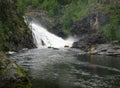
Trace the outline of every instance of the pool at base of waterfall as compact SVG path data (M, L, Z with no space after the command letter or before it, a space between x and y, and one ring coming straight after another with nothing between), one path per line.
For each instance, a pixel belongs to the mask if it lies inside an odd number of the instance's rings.
M120 88L120 57L99 56L81 55L79 55L79 50L71 49L61 49L57 50L51 49L31 49L33 50L29 50L17 53L12 56L12 57L19 65L23 67L30 77L32 82L33 88Z

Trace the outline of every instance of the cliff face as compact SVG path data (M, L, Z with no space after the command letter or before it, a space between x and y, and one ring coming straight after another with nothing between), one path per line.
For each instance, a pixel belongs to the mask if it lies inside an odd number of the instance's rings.
M16 51L21 49L24 48L32 48L34 47L32 35L31 31L29 30L25 23L23 18L17 13L17 9L16 0L0 0L0 50L7 51L12 50Z

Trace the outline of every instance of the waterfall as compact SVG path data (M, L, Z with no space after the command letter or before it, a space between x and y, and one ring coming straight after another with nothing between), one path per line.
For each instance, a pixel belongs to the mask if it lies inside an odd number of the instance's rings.
M35 22L32 20L33 21L28 21L28 20L26 16L25 18L24 16L26 24L28 22L29 22L28 25L29 23L29 27L32 31L33 36L35 45L38 47L36 48L46 48L51 47L58 48L62 48L66 46L67 46L71 47L74 41L74 39L73 38L69 38L66 40L65 40L60 37L59 37L52 33L48 32L46 28L45 28L39 23Z

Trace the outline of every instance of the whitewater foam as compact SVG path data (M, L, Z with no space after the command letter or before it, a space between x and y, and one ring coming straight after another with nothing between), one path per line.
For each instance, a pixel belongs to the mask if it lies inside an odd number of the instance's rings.
M74 41L74 37L73 39L72 37L67 39L68 40L65 40L60 37L56 36L56 35L49 32L48 32L46 28L45 28L40 24L38 24L32 21L33 22L30 22L29 26L33 33L34 41L34 42L38 48L44 48L51 47L58 48L62 48L66 46L67 46L71 47Z

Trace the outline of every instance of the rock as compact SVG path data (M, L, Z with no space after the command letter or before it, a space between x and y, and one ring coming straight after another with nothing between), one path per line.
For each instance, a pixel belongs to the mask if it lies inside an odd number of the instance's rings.
M88 43L97 44L102 44L106 43L107 40L106 39L104 35L102 34L100 34L96 33L98 34L95 33L93 34L91 34L88 38Z
M16 63L9 59L8 60L8 56L7 58L6 55L1 52L0 53L0 88L31 88L31 84L29 79L26 74L21 67L19 67Z
M92 34L88 34L81 36L81 39L80 37L79 41L73 43L72 48L77 48L81 49L85 51L88 51L89 47L89 44L93 45L97 44L101 44L106 43L106 39L102 34L98 34L94 33Z
M59 48L52 47L52 49L57 50L59 50Z
M63 46L66 47L70 47L67 45Z
M109 17L103 13L101 12L100 12L97 14L93 13L95 14L91 14L81 19L76 21L76 22L73 23L71 32L72 32L73 35L75 35L79 36L87 34L94 33L97 31L98 27L94 27L95 22L96 24L96 18L98 22L98 26L102 26L109 22Z
M64 38L64 39L68 37L68 35L65 31L61 30L59 30L57 34L58 36Z
M120 46L114 46L113 49L115 50L119 50L120 48Z
M97 26L98 24L98 26L102 26L106 24L107 22L108 24L109 17L103 13L99 12L101 13L98 13L98 15L94 14L91 14L88 16L73 23L72 30L70 31L74 34L72 35L75 35L80 38L79 41L75 42L74 42L72 47L74 48L78 48L84 50L84 51L88 51L89 50L88 45L90 42L91 44L92 45L98 44L102 44L106 43L107 40L105 36L104 35L104 34L98 32L98 28L96 27L94 27L94 25L96 22L97 20L98 22Z
M96 50L96 54L101 55L115 56L120 56L120 46L116 45L113 46L112 44L102 44L97 47L96 48L95 52Z
M97 54L97 55L107 55L107 56L120 56L120 46L117 45L112 45L112 44L100 44L96 46L96 45L92 45L92 47L90 49L87 44L80 43L80 42L78 43L78 42L76 42L78 45L76 45L77 47L74 48L78 48L83 51L82 52L80 52L80 55L82 55L82 54L95 54L96 55ZM92 49L92 48L94 48ZM75 43L74 43L75 44ZM80 45L81 44L81 45ZM83 44L83 45L82 44ZM74 46L75 46L75 45Z
M72 48L77 48L78 49L85 50L87 47L87 43L86 43L82 41L76 41L78 42L74 42L72 46Z
M52 48L50 45L48 48Z
M120 41L116 40L112 41L113 44L119 44L120 42Z

